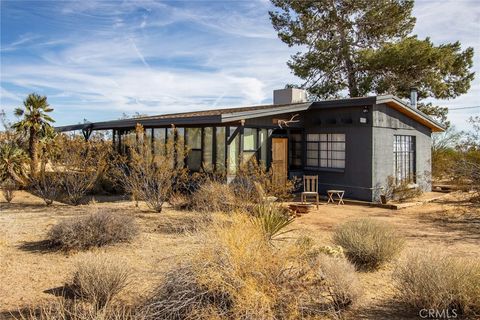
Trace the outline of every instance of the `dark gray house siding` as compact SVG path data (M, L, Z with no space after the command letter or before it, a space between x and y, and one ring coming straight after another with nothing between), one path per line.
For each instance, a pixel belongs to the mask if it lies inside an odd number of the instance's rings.
M345 134L346 143L345 144L345 168L341 169L319 168L304 167L304 174L311 174L319 176L319 188L320 192L325 193L327 189L338 189L345 190L345 196L349 198L367 200L371 200L372 196L372 168L371 164L372 150L372 122L371 106L364 106L367 108L349 107L345 107L340 109L332 108L327 108L323 109L319 107L309 111L305 121L305 128L306 134L311 133L341 133ZM360 117L366 119L366 123L361 123Z
M130 138L137 123L142 125L152 140L159 134L166 141L170 135L188 140L189 132L200 129L201 142L186 158L178 160L188 166L195 160L194 170L217 171L226 174L228 181L234 178L240 161L245 161L254 156L268 166L272 165L272 142L288 144L288 159L282 158L289 176L318 175L320 192L324 194L329 189L343 189L347 198L377 202L390 175L400 180L408 172L408 180L417 184L425 191L431 190L430 174L431 170L431 133L442 131L443 127L416 109L412 108L394 96L370 97L332 100L211 110L186 113L172 114L132 119L74 125L56 128L60 131L81 130L87 140L93 130L113 130L114 146L121 150L125 139ZM408 145L407 151L401 148Z
M373 106L373 155L372 160L374 193L373 194L373 200L378 201L381 191L381 187L385 185L389 176L394 176L394 135L411 136L415 137L415 167L416 183L425 191L431 191L431 129L419 123L399 112L383 104Z

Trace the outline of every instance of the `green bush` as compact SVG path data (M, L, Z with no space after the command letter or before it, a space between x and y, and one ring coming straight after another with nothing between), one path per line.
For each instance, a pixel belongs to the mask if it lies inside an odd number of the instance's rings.
M369 270L376 270L384 264L392 260L402 249L405 241L397 235L392 226L387 224L370 219L362 219L353 221L347 222L340 226L334 231L333 238L334 243L344 248L345 255L352 263L356 265L358 269Z
M48 234L48 238L53 246L57 246L64 250L79 249L87 249L93 247L97 247L120 242L127 242L133 239L138 234L139 229L133 217L122 214L116 214L109 212L99 212L86 216L71 218L63 221L52 227Z

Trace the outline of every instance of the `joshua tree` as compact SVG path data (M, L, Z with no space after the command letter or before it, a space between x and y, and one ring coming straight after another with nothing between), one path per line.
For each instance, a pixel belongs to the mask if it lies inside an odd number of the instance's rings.
M12 126L18 131L28 132L29 138L30 171L32 176L36 175L38 167L38 146L41 136L51 131L51 123L55 121L47 114L54 110L49 105L45 96L41 96L35 93L32 93L23 101L24 107L15 109L15 115L23 118Z

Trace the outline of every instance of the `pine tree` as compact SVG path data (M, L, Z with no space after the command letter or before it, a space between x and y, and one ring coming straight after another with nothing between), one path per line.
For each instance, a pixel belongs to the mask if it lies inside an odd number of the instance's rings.
M314 0L271 0L277 9L270 12L271 22L281 40L291 47L296 46L306 49L293 55L287 63L295 75L304 80L301 86L308 89L310 93L319 98L329 98L341 96L348 92L349 97L363 96L372 93L381 94L386 93L407 97L412 86L418 87L420 99L431 97L442 99L453 98L468 91L475 74L469 71L472 66L473 48L468 48L462 52L460 42L435 46L429 39L421 40L411 34L416 21L412 14L414 0ZM420 109L434 116L445 122L447 109L429 105L419 104Z

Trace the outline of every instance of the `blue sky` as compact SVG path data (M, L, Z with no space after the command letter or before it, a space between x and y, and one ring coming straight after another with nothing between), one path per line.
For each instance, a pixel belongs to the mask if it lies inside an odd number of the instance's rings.
M46 95L50 103L55 109L54 116L58 125L77 123L85 118L92 122L119 118L123 112L130 114L136 113L155 114L255 104L271 103L273 89L282 88L287 83L301 83L291 73L285 62L297 49L288 47L278 39L268 19L269 1L263 0L241 1L105 1L93 0L71 1L25 1L1 0L1 26L0 107L10 113L31 91ZM473 46L476 52L474 69L478 74L469 93L453 100L438 102L451 108L480 105L480 1L429 0L416 2L414 13L418 21L414 32L421 37L429 36L437 44L459 40L464 47ZM452 122L459 128L465 128L465 121L469 116L480 115L479 108L449 112Z

